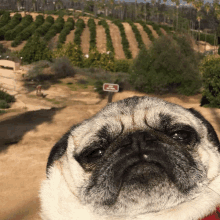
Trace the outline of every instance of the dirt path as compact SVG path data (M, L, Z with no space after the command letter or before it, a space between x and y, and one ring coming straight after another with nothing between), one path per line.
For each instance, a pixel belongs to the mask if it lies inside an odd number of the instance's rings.
M158 35L151 25L147 25L147 27L151 30L154 37L154 38L158 38L159 36Z
M104 27L102 25L98 25L98 20L95 20L96 26L96 42L97 50L101 53L105 53L106 51L106 35Z
M87 54L89 53L90 41L90 33L88 25L87 27L87 22L85 21L86 26L83 31L81 37L81 46L83 54Z
M73 42L74 38L74 34L75 30L76 29L70 31L70 32L66 37L66 39L65 44L69 42Z
M125 33L129 43L129 48L132 54L132 56L134 59L137 55L139 51L138 44L138 42L136 40L135 35L132 29L132 28L129 23L122 22L123 25L125 30Z
M109 21L107 21L108 25L109 25L110 33L113 45L115 52L115 58L118 59L125 59L125 56L121 42L122 39L121 38L120 32L118 27L114 24Z
M13 51L18 51L22 49L23 49L23 48L25 45L27 41L23 41L21 44L16 47L11 47L11 43L14 41L0 41L1 44L3 44L3 46Z
M161 31L163 35L167 35L166 31L162 28L160 28Z
M152 43L149 38L147 34L143 29L143 26L139 23L135 23L135 24L137 27L141 35L143 41L146 47L147 49L151 43Z

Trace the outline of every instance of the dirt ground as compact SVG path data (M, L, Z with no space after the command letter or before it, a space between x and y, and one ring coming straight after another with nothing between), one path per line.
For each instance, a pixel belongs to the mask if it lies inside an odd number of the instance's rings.
M96 22L96 40L97 50L101 53L105 53L106 51L106 36L104 27L102 25L98 25L98 20L94 21Z
M89 118L96 113L107 104L107 98L103 100L99 99L92 86L85 88L71 89L66 84L71 82L74 83L80 76L73 78L68 78L64 79L62 84L57 84L52 86L48 89L43 89L43 93L47 96L44 98L36 96L35 91L28 92L24 88L20 93L16 95L17 101L12 106L12 110L6 114L0 115L0 186L1 190L0 199L0 220L40 220L38 214L40 207L38 194L41 182L45 177L45 170L48 156L52 147L72 125L80 122L85 119ZM189 97L171 94L171 95L156 96L171 102L182 105L187 108L194 108L202 113L212 124L220 137L220 109L210 108L204 108L199 106L201 95L197 95ZM113 97L113 102L136 95L142 96L147 94L130 91L125 91L121 93L116 93Z
M147 25L147 27L151 30L152 34L154 37L154 38L158 38L159 37L157 33L153 28L151 25Z
M137 40L136 39L135 35L130 24L125 22L121 23L123 24L125 31L125 33L129 43L129 48L132 54L132 56L134 59L137 55L139 51L138 44Z

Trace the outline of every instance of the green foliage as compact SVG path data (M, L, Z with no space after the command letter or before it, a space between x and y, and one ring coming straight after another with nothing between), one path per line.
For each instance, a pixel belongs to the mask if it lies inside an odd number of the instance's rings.
M38 15L36 18L35 22L33 22L16 36L15 40L11 43L11 46L14 47L18 46L23 40L27 40L36 30L40 25L42 25L44 21L44 17L42 15Z
M22 18L22 20L14 29L10 30L8 30L5 34L5 40L14 40L19 33L27 27L33 22L33 19L31 15L26 15L26 16Z
M75 35L74 38L74 43L79 46L81 45L81 35L83 31L84 27L85 29L85 24L83 19L78 19L76 23L76 29L74 35Z
M88 25L90 32L90 46L89 50L91 50L95 48L96 48L96 25L94 21L94 19L90 18L88 21Z
M50 28L44 37L44 40L48 41L58 33L60 33L63 28L65 22L64 21L63 17L58 17L54 23Z
M6 12L1 16L0 21L0 28L1 28L7 24L10 20L11 19L10 14L10 12L6 11L8 12Z
M107 24L106 20L102 19L104 20L100 20L98 23L98 25L102 25L105 29L106 37L106 45L107 51L112 51L110 52L114 53L114 49L110 33L109 25Z
M3 100L7 103L15 102L15 97L9 94L5 91L2 89L0 89L0 100Z
M51 69L55 75L56 78L62 78L70 76L72 76L72 78L75 74L76 73L70 61L67 57L61 57L56 59L55 58L53 65L52 63Z
M138 43L138 48L140 49L144 46L145 46L139 31L137 27L132 21L128 20L127 22L130 24L135 35L136 39Z
M53 24L54 22L54 18L52 16L48 16L43 24L36 29L35 33L41 35L39 36L44 36L48 31Z
M159 24L158 26L162 28L169 34L171 33L172 30L173 32L173 27L172 27L165 25Z
M115 67L114 71L117 72L121 72L128 73L130 67L132 63L132 61L123 59L121 59L113 61L115 62Z
M64 26L64 27L60 33L58 41L58 44L57 46L59 49L66 40L66 36L70 33L70 31L74 29L74 24L75 24L73 19L70 17L69 17L66 22Z
M74 66L83 67L83 54L79 45L77 45L71 42L70 42L66 44L63 44L61 48L56 49L53 53L53 58L66 57L69 59Z
M145 22L141 20L136 21L141 24L144 30L148 35L149 39L153 42L155 39L153 36L152 32L151 31L147 26Z
M209 102L208 107L213 107L220 108L220 58L213 55L208 55L210 56L206 56L201 63L200 68L203 78L203 88L204 88L203 92L203 96L206 97Z
M0 109L5 109L10 107L8 103L4 100L1 100L0 98Z
M162 36L163 35L160 29L159 25L158 25L153 22L148 21L147 23L146 21L147 24L152 26L155 31L156 31L159 36Z
M22 19L21 14L16 13L10 21L9 23L8 23L0 29L0 40L4 40L5 36L5 33L9 30L11 30L19 24L21 20Z
M4 47L0 42L0 54L5 53L6 52L6 48L4 48Z
M31 63L34 62L41 60L51 60L52 57L51 52L48 48L46 42L41 39L40 40L40 36L35 34L30 38L20 53L20 56L23 57L23 62Z
M146 48L142 48L129 71L130 75L130 81L135 87L139 91L147 93L159 93L159 94L172 92L187 95L191 95L196 93L200 91L201 85L201 76L199 73L199 58L192 48L189 36L185 35L175 36L175 40L170 36L164 36L160 37L154 41L149 50L146 50Z
M213 34L206 34L206 36L205 38L205 33L200 33L200 41L205 41L206 38L206 41L207 42L212 45L216 45L214 44L215 40L215 35Z
M113 23L118 26L119 29L121 34L122 39L122 43L121 41L123 48L124 52L127 59L131 59L132 58L132 54L129 48L129 43L126 36L123 24L118 20L115 20Z

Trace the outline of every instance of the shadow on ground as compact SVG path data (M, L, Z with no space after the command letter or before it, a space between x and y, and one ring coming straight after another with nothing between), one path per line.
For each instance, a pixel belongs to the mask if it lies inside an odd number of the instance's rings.
M57 112L58 111L62 110L64 108L52 108L48 110L42 109L44 110L33 111L27 112L11 118L0 122L0 152L4 151L5 150L12 144L19 142L25 133L31 130L35 129L35 127L45 122L51 122L53 118L53 117Z

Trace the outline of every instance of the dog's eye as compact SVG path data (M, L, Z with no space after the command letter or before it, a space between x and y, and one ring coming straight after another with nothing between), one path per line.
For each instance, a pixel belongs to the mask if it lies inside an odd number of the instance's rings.
M189 139L190 137L190 136L189 132L181 130L179 131L177 131L171 134L171 137L176 140L179 141L185 141Z
M99 148L100 149L97 149L91 152L87 157L93 159L98 159L102 157L104 153L104 150Z

